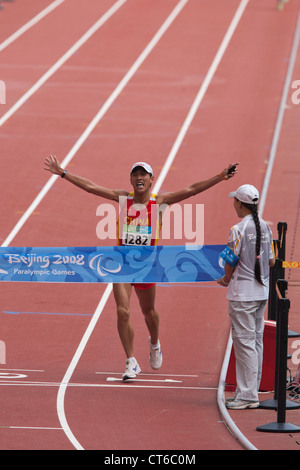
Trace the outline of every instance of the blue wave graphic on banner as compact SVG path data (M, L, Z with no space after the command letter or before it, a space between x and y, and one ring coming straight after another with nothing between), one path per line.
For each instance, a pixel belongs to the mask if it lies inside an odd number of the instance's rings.
M216 280L224 275L223 262L219 254L224 250L225 245L205 245L200 247L172 246L156 246L134 247L124 246L114 247L14 247L0 248L0 282L38 282L61 283L156 283L206 282Z

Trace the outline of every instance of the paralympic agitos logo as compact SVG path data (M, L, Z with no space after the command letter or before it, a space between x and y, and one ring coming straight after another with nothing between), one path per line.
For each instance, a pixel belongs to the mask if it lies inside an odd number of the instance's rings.
M117 267L112 269L104 266L103 259L103 253L99 254L98 254L92 258L89 262L89 266L92 270L96 270L99 276L104 277L108 275L109 274L115 274L120 272L122 267L120 263L118 263ZM111 262L111 259L107 260Z

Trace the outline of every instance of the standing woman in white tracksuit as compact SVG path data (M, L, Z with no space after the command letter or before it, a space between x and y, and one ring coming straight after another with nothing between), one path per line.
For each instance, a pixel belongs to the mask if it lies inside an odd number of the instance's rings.
M272 231L266 222L258 216L258 209L259 193L255 187L247 184L242 186L228 196L234 198L234 207L238 216L242 220L231 228L227 250L230 254L229 258L225 258L225 275L217 281L221 286L228 287L227 298L229 302L228 309L232 330L232 336L236 362L236 375L237 385L234 397L227 400L226 407L232 409L255 408L259 406L258 393L262 373L263 347L264 314L269 294L269 268L275 264L272 240Z

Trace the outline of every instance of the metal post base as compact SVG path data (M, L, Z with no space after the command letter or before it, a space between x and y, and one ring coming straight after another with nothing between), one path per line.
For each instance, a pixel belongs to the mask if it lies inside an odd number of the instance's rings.
M260 402L260 407L258 408L266 409L270 409L277 410L278 406L278 400L274 399L270 399ZM300 407L300 403L297 403L290 400L286 400L286 410L299 409Z
M292 330L288 330L288 338L293 338L300 337L300 333L296 332Z
M291 433L300 432L300 427L296 425L289 423L280 423L275 422L260 426L259 426L255 429L258 431L263 432L284 433Z

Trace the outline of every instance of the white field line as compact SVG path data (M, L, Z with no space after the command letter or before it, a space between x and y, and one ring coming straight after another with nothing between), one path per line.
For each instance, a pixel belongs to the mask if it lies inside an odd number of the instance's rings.
M215 57L185 121L181 129L154 188L154 192L158 192L176 155L186 133L204 96L221 60L224 55L232 37L237 27L249 0L242 0L227 31ZM61 424L64 429L66 434L76 449L80 450L84 450L82 446L74 436L67 422L64 410L64 399L67 386L70 379L77 365L95 326L103 310L112 290L112 284L108 284L107 287L81 342L80 343L63 380L64 384L59 389L57 400L57 408ZM176 16L183 7L186 2L180 2L176 8L180 7Z
M11 429L15 429L32 430L62 430L62 428L50 427L46 427L28 426L9 426L11 425L5 426L1 426L0 424L0 429L6 428Z
M105 24L110 18L127 0L118 0L81 38L46 72L15 104L0 118L0 127L21 108L46 82L49 78L53 76L79 49L81 47L97 32L99 28Z
M66 0L56 0L39 13L33 18L26 23L14 33L1 43L0 44L0 52L2 51L27 31L40 21L56 8L64 2Z
M60 164L64 167L68 165L103 117L124 89L128 83L151 52L185 5L188 0L181 0L177 5L164 23L132 66L106 101L80 137ZM1 247L7 247L15 237L43 199L47 194L59 176L52 175L48 181L22 216L11 232L2 244ZM119 6L127 0L121 0L121 2L117 2ZM0 127L1 125L1 118L0 120Z
M214 59L208 71L196 97L190 110L173 146L154 188L156 194L159 190L173 162L185 136L190 126L211 82L224 55L241 18L249 0L242 0L237 10L225 35Z
M176 6L136 61L127 73L123 79L90 124L85 132L70 152L63 163L64 166L71 160L82 144L87 138L103 116L125 87L129 81L151 52L164 34L172 24L186 4L188 0L181 0ZM57 399L57 411L60 422L68 438L77 450L84 450L82 446L73 434L69 426L65 415L64 404L64 399L66 390L71 377L76 367L90 337L112 291L112 284L108 284L97 308L70 364L63 379L62 383L59 389Z
M299 47L300 37L300 15L299 13L298 20L293 43L288 68L281 100L277 119L272 143L268 163L267 170L264 181L262 192L260 199L259 210L259 215L262 217L265 205L275 159L280 135L283 121L284 114L294 67L297 56L297 52Z
M160 377L175 377L194 378L198 378L199 376L200 375L196 375L176 374L162 374L158 372L154 374L148 373L141 373L140 372L139 377L143 376ZM118 372L97 372L96 370L95 374L102 375L114 376L115 375L122 375L122 373Z
M299 15L292 48L284 87L281 100L271 148L267 170L263 185L262 192L260 199L259 212L260 217L262 218L267 196L275 160L278 143L280 135L287 98L291 79L297 54L300 38L300 13ZM230 358L232 346L232 336L230 332L219 381L217 399L221 414L227 426L231 432L246 450L258 450L241 432L238 428L228 412L224 403L224 398L225 384Z
M70 382L66 383L58 382L25 381L16 382L4 380L0 382L0 389L2 386L29 387L55 387L59 388L63 385L74 388L123 388L124 390L129 389L139 388L148 389L157 389L161 390L165 389L190 390L215 391L218 389L215 387L187 386L183 385L173 385L174 382L166 381L168 382L163 381L166 385L146 385L136 384L138 381L138 379L132 379L129 381L124 382L122 379L116 379L116 382L121 382L121 384L115 383L115 380L110 383L103 383L99 384L95 383L74 383ZM154 380L152 382L160 382ZM66 429L63 426L62 429Z

